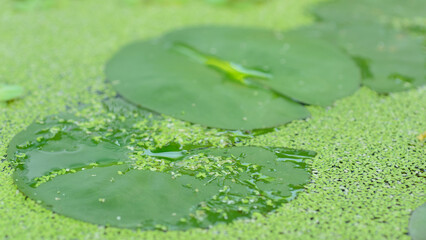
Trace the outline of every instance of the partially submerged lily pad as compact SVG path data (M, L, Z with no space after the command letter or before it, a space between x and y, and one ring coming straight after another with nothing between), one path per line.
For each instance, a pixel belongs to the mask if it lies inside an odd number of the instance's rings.
M321 39L325 39L344 49L354 60L358 65L362 72L363 84L380 93L384 93L407 90L426 84L425 57L424 36L413 36L403 31L392 28L395 19L412 19L424 17L425 1L417 0L402 1L398 0L340 0L321 3L312 10L322 23L300 29L296 29L295 32L302 33L306 36Z
M151 121L141 112L137 110L125 114L117 113L124 110L109 102L109 109L103 122L97 124L96 119L86 119L69 115L53 116L31 125L12 140L8 150L8 159L17 166L13 178L19 190L48 209L60 214L96 224L128 228L175 230L186 229L194 227L207 227L219 223L226 223L236 219L249 218L254 212L266 213L293 199L309 180L309 174L305 160L315 156L314 152L282 148L246 147L207 148L209 144L195 139L193 143L183 146L178 143L176 136L172 136L172 141L160 148L152 148L158 139L154 130L161 120Z
M413 36L380 24L364 24L356 23L352 24L338 25L330 23L312 25L308 27L294 30L293 34L300 34L306 37L327 40L344 49L354 60L358 65L361 70L362 76L362 83L367 86L380 93L396 92L414 88L426 84L425 52L422 38Z
M106 76L120 95L135 104L176 118L213 127L244 130L274 127L293 120L307 117L310 113L298 102L327 106L337 99L350 95L358 88L360 83L359 72L354 63L344 54L326 42L266 30L230 27L193 27L172 32L160 38L133 43L120 50L106 65Z
M0 84L0 102L3 101L7 101L21 97L24 93L24 89L20 86L14 85L8 85Z
M419 207L412 213L409 225L409 234L412 238L414 240L421 240L425 239L426 235L426 203Z

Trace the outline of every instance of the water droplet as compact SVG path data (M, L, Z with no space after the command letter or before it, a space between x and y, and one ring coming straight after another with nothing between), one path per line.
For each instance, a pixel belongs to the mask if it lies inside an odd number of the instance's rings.
M312 153L278 148L242 147L232 147L223 149L211 148L208 142L182 144L173 136L160 136L168 138L159 148L145 146L146 142L154 142L154 131L141 130L133 125L141 120L139 115L135 120L128 116L124 122L117 116L112 117L109 113L107 126L91 134L84 128L75 128L76 123L51 122L47 124L66 125L61 132L61 137L53 140L38 142L21 152L29 157L22 160L22 167L16 168L14 178L19 189L32 198L39 200L48 208L60 209L57 213L68 215L84 221L123 227L139 227L152 230L159 222L170 221L168 225L160 224L162 228L173 229L185 229L193 227L206 227L219 223L225 223L241 218L249 218L254 211L267 212L285 202L292 192L289 183L300 187L307 183L309 176L302 160L313 157ZM218 131L213 134L229 136L231 142L236 142L275 130L273 128L259 131ZM95 208L82 208L84 211L59 206L77 206L85 203L85 198L97 203ZM294 171L304 182L280 175L284 171ZM104 140L98 144L91 141L93 134L101 134ZM132 131L121 131L127 123ZM137 221L133 222L134 214L138 214ZM167 128L177 127L169 122ZM272 205L265 204L267 200L272 201ZM261 156L252 159L251 155ZM147 127L146 122L140 127ZM94 124L93 129L99 126ZM111 221L115 219L121 222Z

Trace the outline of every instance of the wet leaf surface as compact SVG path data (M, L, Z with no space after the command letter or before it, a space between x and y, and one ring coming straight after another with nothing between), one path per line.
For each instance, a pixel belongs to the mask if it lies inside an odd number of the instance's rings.
M8 150L8 159L17 167L13 176L19 190L48 209L60 214L96 224L128 228L178 230L196 227L207 227L220 223L227 223L236 219L249 218L254 212L266 213L293 199L309 180L309 172L305 161L315 156L315 152L282 148L256 147L215 147L207 141L202 141L193 136L194 140L184 143L178 141L176 136L165 142L159 143L162 136L155 136L162 131L157 125L165 120L158 116L150 114L118 100L106 103L107 112L98 119L87 119L66 114L51 117L31 125L12 140ZM224 134L234 140L238 133L230 132ZM170 122L163 127L170 127Z
M183 29L168 34L157 39L133 43L120 50L106 65L106 76L120 95L132 102L148 109L180 119L213 127L245 130L274 127L293 120L307 117L309 113L298 101L306 104L329 105L335 100L352 94L360 85L359 71L350 58L326 42L264 30L244 28L206 26Z

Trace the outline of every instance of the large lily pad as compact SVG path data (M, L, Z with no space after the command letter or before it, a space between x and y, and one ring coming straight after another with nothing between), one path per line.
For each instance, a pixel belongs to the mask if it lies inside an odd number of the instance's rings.
M358 69L347 56L326 42L264 30L232 27L195 27L172 32L158 39L136 42L121 49L106 65L106 76L120 95L134 103L154 111L187 121L213 127L228 129L249 129L266 128L280 125L296 119L304 118L309 115L306 109L296 101L308 104L329 105L335 100L352 94L358 87L360 82Z
M363 24L356 23L343 25L329 24L320 24L314 25L304 28L294 30L293 34L300 34L310 38L324 39L333 43L339 46L349 54L359 66L362 72L362 83L367 86L380 93L402 91L420 86L426 84L425 52L422 38L413 36L380 24Z
M254 147L200 148L193 145L184 147L175 142L171 142L160 148L150 148L148 142L154 142L158 140L150 125L158 125L159 116L152 123L136 110L126 115L116 113L123 110L115 107L120 105L108 104L111 112L107 112L103 124L91 119L64 115L51 117L31 125L12 140L8 150L8 159L17 166L13 178L19 190L48 209L60 214L96 224L130 228L153 229L187 229L193 227L207 227L219 223L226 223L236 219L248 218L255 212L266 213L293 199L295 195L309 181L309 175L305 160L313 157L315 152L278 148Z

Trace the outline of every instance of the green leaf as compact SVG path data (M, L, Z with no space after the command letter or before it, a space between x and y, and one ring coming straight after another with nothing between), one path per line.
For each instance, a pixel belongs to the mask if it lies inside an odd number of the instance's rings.
M412 213L409 225L409 234L412 238L414 240L420 240L425 239L426 233L426 227L425 229L426 223L426 203L419 207Z
M406 90L426 84L425 59L425 52L422 41L422 38L409 35L403 32L378 24L359 24L355 23L342 25L330 24L319 24L300 29L293 30L293 34L300 34L310 38L323 39L327 40L339 46L347 52L354 60L358 65L362 73L362 83L367 86L380 93L386 93Z
M15 85L6 85L0 84L0 101L7 101L21 97L24 93L24 89L22 87Z
M247 74L244 78L248 84L258 84L273 91L304 103L325 106L329 105L336 100L349 95L358 89L359 81L358 71L349 58L333 46L320 40L311 40L300 36L260 29L229 27L212 26L208 27L198 27L188 28L172 32L162 37L164 41L170 44L184 44L208 55L214 56L225 61L243 68L256 72L255 74Z
M80 220L96 224L127 228L178 230L196 227L207 227L219 223L227 223L239 218L250 218L253 213L266 213L293 199L309 180L308 168L304 161L315 156L314 152L281 148L253 147L204 148L184 147L170 141L167 146L156 149L146 148L142 139L152 139L156 141L159 137L149 127L151 123L135 111L128 112L125 116L114 111L116 104L108 104L114 112L106 112L104 116L110 116L104 123L96 123L97 119L87 119L64 115L51 117L31 125L12 140L8 150L8 158L16 167L13 177L20 191L46 208L60 214ZM136 128L137 122L144 122L143 129ZM158 125L160 120L157 119L153 125Z
M245 130L278 126L293 120L308 117L308 111L294 100L309 104L329 105L335 100L352 94L358 87L360 81L358 69L348 57L326 42L257 29L226 27L193 27L169 33L162 38L134 43L123 48L106 64L106 76L120 95L132 102L148 109L180 119L213 127L228 129L241 129Z

